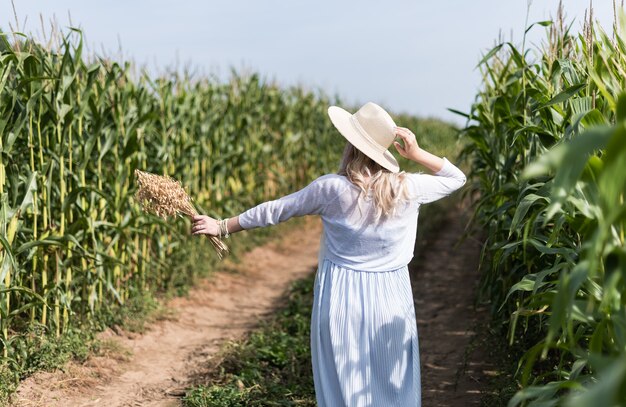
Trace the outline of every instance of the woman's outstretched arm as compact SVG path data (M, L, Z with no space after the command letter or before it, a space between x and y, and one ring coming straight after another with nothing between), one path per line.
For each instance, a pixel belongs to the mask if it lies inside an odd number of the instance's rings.
M247 210L239 215L228 219L227 225L229 233L277 224L293 217L315 214L320 214L327 200L331 190L330 184L324 182L325 176L321 176L302 189L298 191L275 200L265 202ZM193 219L192 234L204 234L216 236L220 233L217 220L205 215L195 215Z

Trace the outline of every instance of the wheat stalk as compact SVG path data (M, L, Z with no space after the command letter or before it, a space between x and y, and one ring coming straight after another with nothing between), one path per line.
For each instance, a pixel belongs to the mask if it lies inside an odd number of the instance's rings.
M136 169L135 174L138 187L135 198L141 205L143 210L147 212L152 213L164 219L170 216L176 216L183 214L189 216L198 215L197 211L191 202L191 199L181 184L173 178L166 176L161 176ZM215 236L209 236L211 242L216 250L220 260L229 252L228 246Z

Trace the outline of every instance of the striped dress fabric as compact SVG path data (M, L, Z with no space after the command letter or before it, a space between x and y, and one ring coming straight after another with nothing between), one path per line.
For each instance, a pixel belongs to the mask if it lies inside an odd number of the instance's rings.
M320 215L324 226L321 241L315 282L311 329L311 344L313 375L318 407L362 407L421 406L419 347L413 297L407 265L413 256L420 205L432 202L451 194L465 183L465 174L444 157L444 166L436 174L406 173L409 199L398 204L394 215L377 221L374 215L374 207L371 197L358 198L360 190L342 175L330 174L319 177L306 187L290 195L260 204L239 215L239 221L244 230L276 224L295 216Z

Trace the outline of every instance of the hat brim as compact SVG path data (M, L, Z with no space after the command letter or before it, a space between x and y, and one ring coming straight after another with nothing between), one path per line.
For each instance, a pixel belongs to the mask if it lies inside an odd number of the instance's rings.
M399 164L393 155L387 150L381 152L372 147L355 128L351 121L352 114L344 109L337 106L330 106L328 110L328 114L333 124L343 137L358 149L384 168L394 173L399 172Z

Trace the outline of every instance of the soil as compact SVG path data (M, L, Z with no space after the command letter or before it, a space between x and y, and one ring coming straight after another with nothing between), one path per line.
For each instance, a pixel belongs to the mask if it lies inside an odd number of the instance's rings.
M185 297L171 300L165 308L174 311L167 318L156 322L142 335L127 333L117 328L103 333L101 338L111 352L89 357L85 363L70 362L63 370L49 373L41 372L21 382L13 406L33 407L144 406L172 407L181 405L180 398L186 386L198 372L204 371L226 341L238 339L258 325L259 320L266 318L283 303L283 295L291 282L315 272L321 227L320 220L312 219L300 227L291 229L280 240L256 248L243 256L241 262L228 264L228 272L220 272L201 282ZM478 405L490 370L485 353L472 345L481 320L487 319L487 310L474 307L474 303L480 247L478 240L470 238L455 247L467 220L457 214L461 212L467 213L467 208L458 207L459 211L447 217L435 238L427 243L423 254L411 263L422 369L422 398L424 407L467 406Z
M477 335L483 336L489 316L487 308L474 305L479 277L478 269L481 247L480 234L475 231L462 240L470 210L463 201L447 214L431 241L423 242L423 252L410 264L420 347L420 353L423 407L456 407L479 406L489 378L496 373L489 361L489 354L480 346Z

